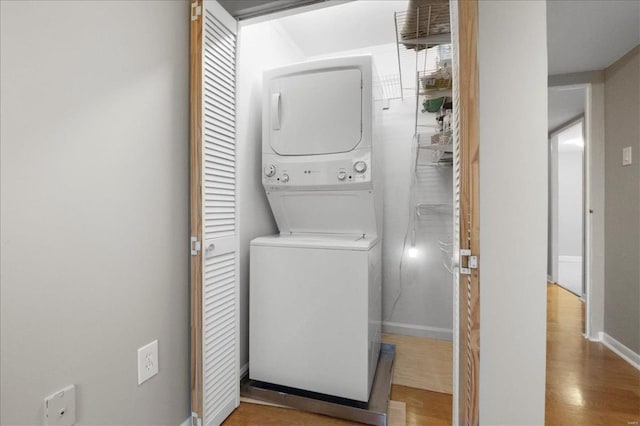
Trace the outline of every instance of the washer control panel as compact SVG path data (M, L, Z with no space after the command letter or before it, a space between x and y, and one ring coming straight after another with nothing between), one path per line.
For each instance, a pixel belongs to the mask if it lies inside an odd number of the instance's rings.
M368 155L355 160L350 159L321 162L277 162L263 164L263 184L275 188L281 186L331 186L346 185L352 183L366 183L371 181L371 175Z
M272 177L275 175L276 171L276 166L272 164L267 164L269 165L265 165L263 170L266 177Z
M356 161L354 164L354 171L357 173L364 173L367 169L367 163L364 161Z

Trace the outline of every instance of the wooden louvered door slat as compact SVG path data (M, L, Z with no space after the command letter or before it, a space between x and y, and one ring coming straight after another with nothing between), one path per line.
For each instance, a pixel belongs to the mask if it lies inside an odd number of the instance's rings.
M201 249L192 252L191 273L191 359L192 407L193 415L204 425L218 425L239 405L239 359L238 266L237 262L238 244L236 197L235 100L236 96L235 77L237 23L215 0L199 0L192 3L191 46L191 222L192 237L199 242Z
M456 15L455 20L457 33L455 39L457 51L458 85L455 89L458 124L458 140L454 143L456 174L456 228L458 248L468 250L481 260L479 237L479 107L477 34L478 28L478 0L462 0L455 3ZM479 268L470 269L470 274L459 274L458 281L457 356L457 381L456 385L457 424L468 426L479 425L479 380L480 358L480 291Z

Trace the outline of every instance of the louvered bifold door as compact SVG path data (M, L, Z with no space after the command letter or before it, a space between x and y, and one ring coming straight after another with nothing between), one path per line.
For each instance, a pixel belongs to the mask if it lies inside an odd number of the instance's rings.
M454 29L453 40L455 44L454 85L454 154L455 228L458 263L456 282L457 308L455 339L457 365L455 372L457 381L454 385L454 425L475 426L479 424L480 315L480 286L479 271L481 260L479 240L480 223L479 210L479 103L477 35L478 31L478 0L451 2L453 15L452 22ZM471 262L471 257L475 257L475 263Z
M192 3L191 54L192 142L192 256L196 258L192 263L192 403L193 417L204 425L218 425L239 405L239 375L238 250L236 202L236 155L235 132L236 122L235 99L235 79L237 23L215 0Z

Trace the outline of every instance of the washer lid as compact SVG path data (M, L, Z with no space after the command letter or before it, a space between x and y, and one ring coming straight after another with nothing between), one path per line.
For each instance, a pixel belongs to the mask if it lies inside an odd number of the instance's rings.
M298 234L281 234L269 236L259 237L251 241L251 246L289 247L304 248L315 248L343 250L347 250L366 251L373 247L379 240L377 237L372 237L359 235L337 234L296 233Z

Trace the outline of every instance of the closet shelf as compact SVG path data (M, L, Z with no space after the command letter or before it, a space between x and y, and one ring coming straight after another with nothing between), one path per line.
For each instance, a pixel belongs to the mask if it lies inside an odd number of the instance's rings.
M419 7L412 7L403 12L394 12L396 43L398 59L398 74L403 79L409 78L409 81L401 81L401 87L408 88L416 81L411 77L412 73L403 73L403 67L409 66L412 71L425 71L434 65L427 62L427 48L450 45L452 39L450 22L449 1L422 1L418 2Z
M422 96L429 96L434 98L446 96L448 97L452 97L452 89L443 89L439 90L421 90L417 93Z
M441 145L435 144L419 144L418 148L423 149L425 149L437 151L442 151L450 153L454 152L453 151L453 144L445 144Z
M451 214L453 207L453 205L449 203L421 203L416 205L416 213L419 218L423 215L435 213L440 214Z
M443 44L447 44L451 43L451 33L444 33L440 34L422 37L416 38L406 38L399 40L400 43L408 46L415 45L429 46L429 47Z

